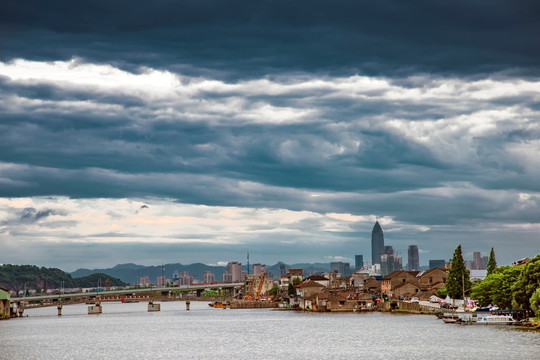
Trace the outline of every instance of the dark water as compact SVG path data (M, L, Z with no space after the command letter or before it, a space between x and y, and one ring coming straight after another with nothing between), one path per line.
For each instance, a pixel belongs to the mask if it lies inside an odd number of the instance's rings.
M530 359L540 359L540 332L518 330L512 327L447 325L433 316L382 314L378 313L316 314L283 311L214 309L201 302L191 302L191 311L186 311L184 302L161 303L161 312L147 313L145 302L128 304L104 303L102 315L87 315L87 305L64 306L63 316L57 317L55 307L25 310L30 317L0 322L0 359L271 359Z

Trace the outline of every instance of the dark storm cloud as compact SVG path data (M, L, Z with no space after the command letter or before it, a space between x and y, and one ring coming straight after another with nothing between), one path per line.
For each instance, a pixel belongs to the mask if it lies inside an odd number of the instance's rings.
M539 75L538 61L540 46L536 34L540 33L540 5L535 1L500 2L484 1L461 1L445 2L423 1L275 1L159 1L155 2L139 1L55 1L7 0L0 3L1 53L3 61L20 57L31 59L69 59L77 55L94 62L113 62L121 66L144 65L159 67L182 66L185 73L193 64L202 71L211 70L237 77L256 77L262 74L295 71L319 71L333 73L396 73L401 75L416 71L474 74L520 68L526 73Z
M100 266L136 261L145 253L147 264L197 260L208 262L236 260L249 247L274 258L264 261L314 261L351 254L351 248L369 254L369 236L374 216L382 216L385 233L398 250L413 242L440 258L449 257L459 240L466 250L489 247L492 238L505 248L506 263L538 249L536 230L540 208L540 153L539 59L540 7L537 2L436 1L230 1L208 0L178 1L7 1L0 1L0 202L8 205L0 210L0 242L19 263L48 256L52 264L72 255L70 266L79 266L81 249ZM506 244L520 230L519 246Z
M39 220L42 218L57 214L54 210L50 209L42 210L38 211L34 208L25 208L22 212L21 216L21 220L25 221L34 222Z

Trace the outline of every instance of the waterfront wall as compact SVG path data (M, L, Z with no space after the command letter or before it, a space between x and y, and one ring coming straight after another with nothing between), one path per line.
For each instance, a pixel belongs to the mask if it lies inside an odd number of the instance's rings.
M231 304L231 309L238 309L257 308L275 308L278 306L275 302L265 301L247 301L239 300L237 301L232 301Z

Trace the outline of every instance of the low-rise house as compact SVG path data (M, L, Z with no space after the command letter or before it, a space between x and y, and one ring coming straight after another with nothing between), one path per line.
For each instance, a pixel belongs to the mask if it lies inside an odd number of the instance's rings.
M381 289L382 279L378 279L375 277L370 277L364 282L363 291L372 294L379 294L381 293Z
M416 277L419 272L417 271L405 271L401 270L399 271L395 271L389 274L382 278L381 289L381 293L388 295L391 295L396 287L407 282L411 282L416 283L417 279Z
M351 285L352 277L348 276L344 277L336 270L333 271L328 274L329 281L329 285L328 287L332 289L347 289L351 288Z
M321 275L319 275L315 274L308 277L304 280L304 282L309 281L314 281L326 287L330 286L329 285L329 279Z
M299 278L302 282L303 280L303 270L301 269L288 269L286 274L281 276L280 281L280 288L283 290L287 290L289 283L291 283L292 282L294 278Z
M426 287L430 288L434 286L435 284L440 283L445 283L448 275L449 270L444 268L433 268L419 273L418 272L417 277L419 283Z
M411 297L416 295L417 293L421 291L421 288L417 282L408 281L406 282L398 285L392 290L392 294L395 296L400 297Z
M366 270L359 270L355 272L354 272L352 276L351 277L351 281L352 287L354 287L361 291L364 289L364 284L370 276L373 276L378 275L373 272L374 271Z
M299 306L301 309L312 308L313 296L321 292L326 287L314 281L310 280L300 284L296 286L297 295ZM307 305L306 303L307 300Z

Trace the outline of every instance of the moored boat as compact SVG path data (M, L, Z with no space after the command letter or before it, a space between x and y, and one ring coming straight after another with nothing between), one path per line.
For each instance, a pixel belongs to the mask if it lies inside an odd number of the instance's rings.
M476 321L477 324L496 325L508 325L520 323L517 321L510 315L487 315L485 316L479 316Z
M226 302L217 301L215 302L209 303L209 306L215 308L230 308L230 303Z

